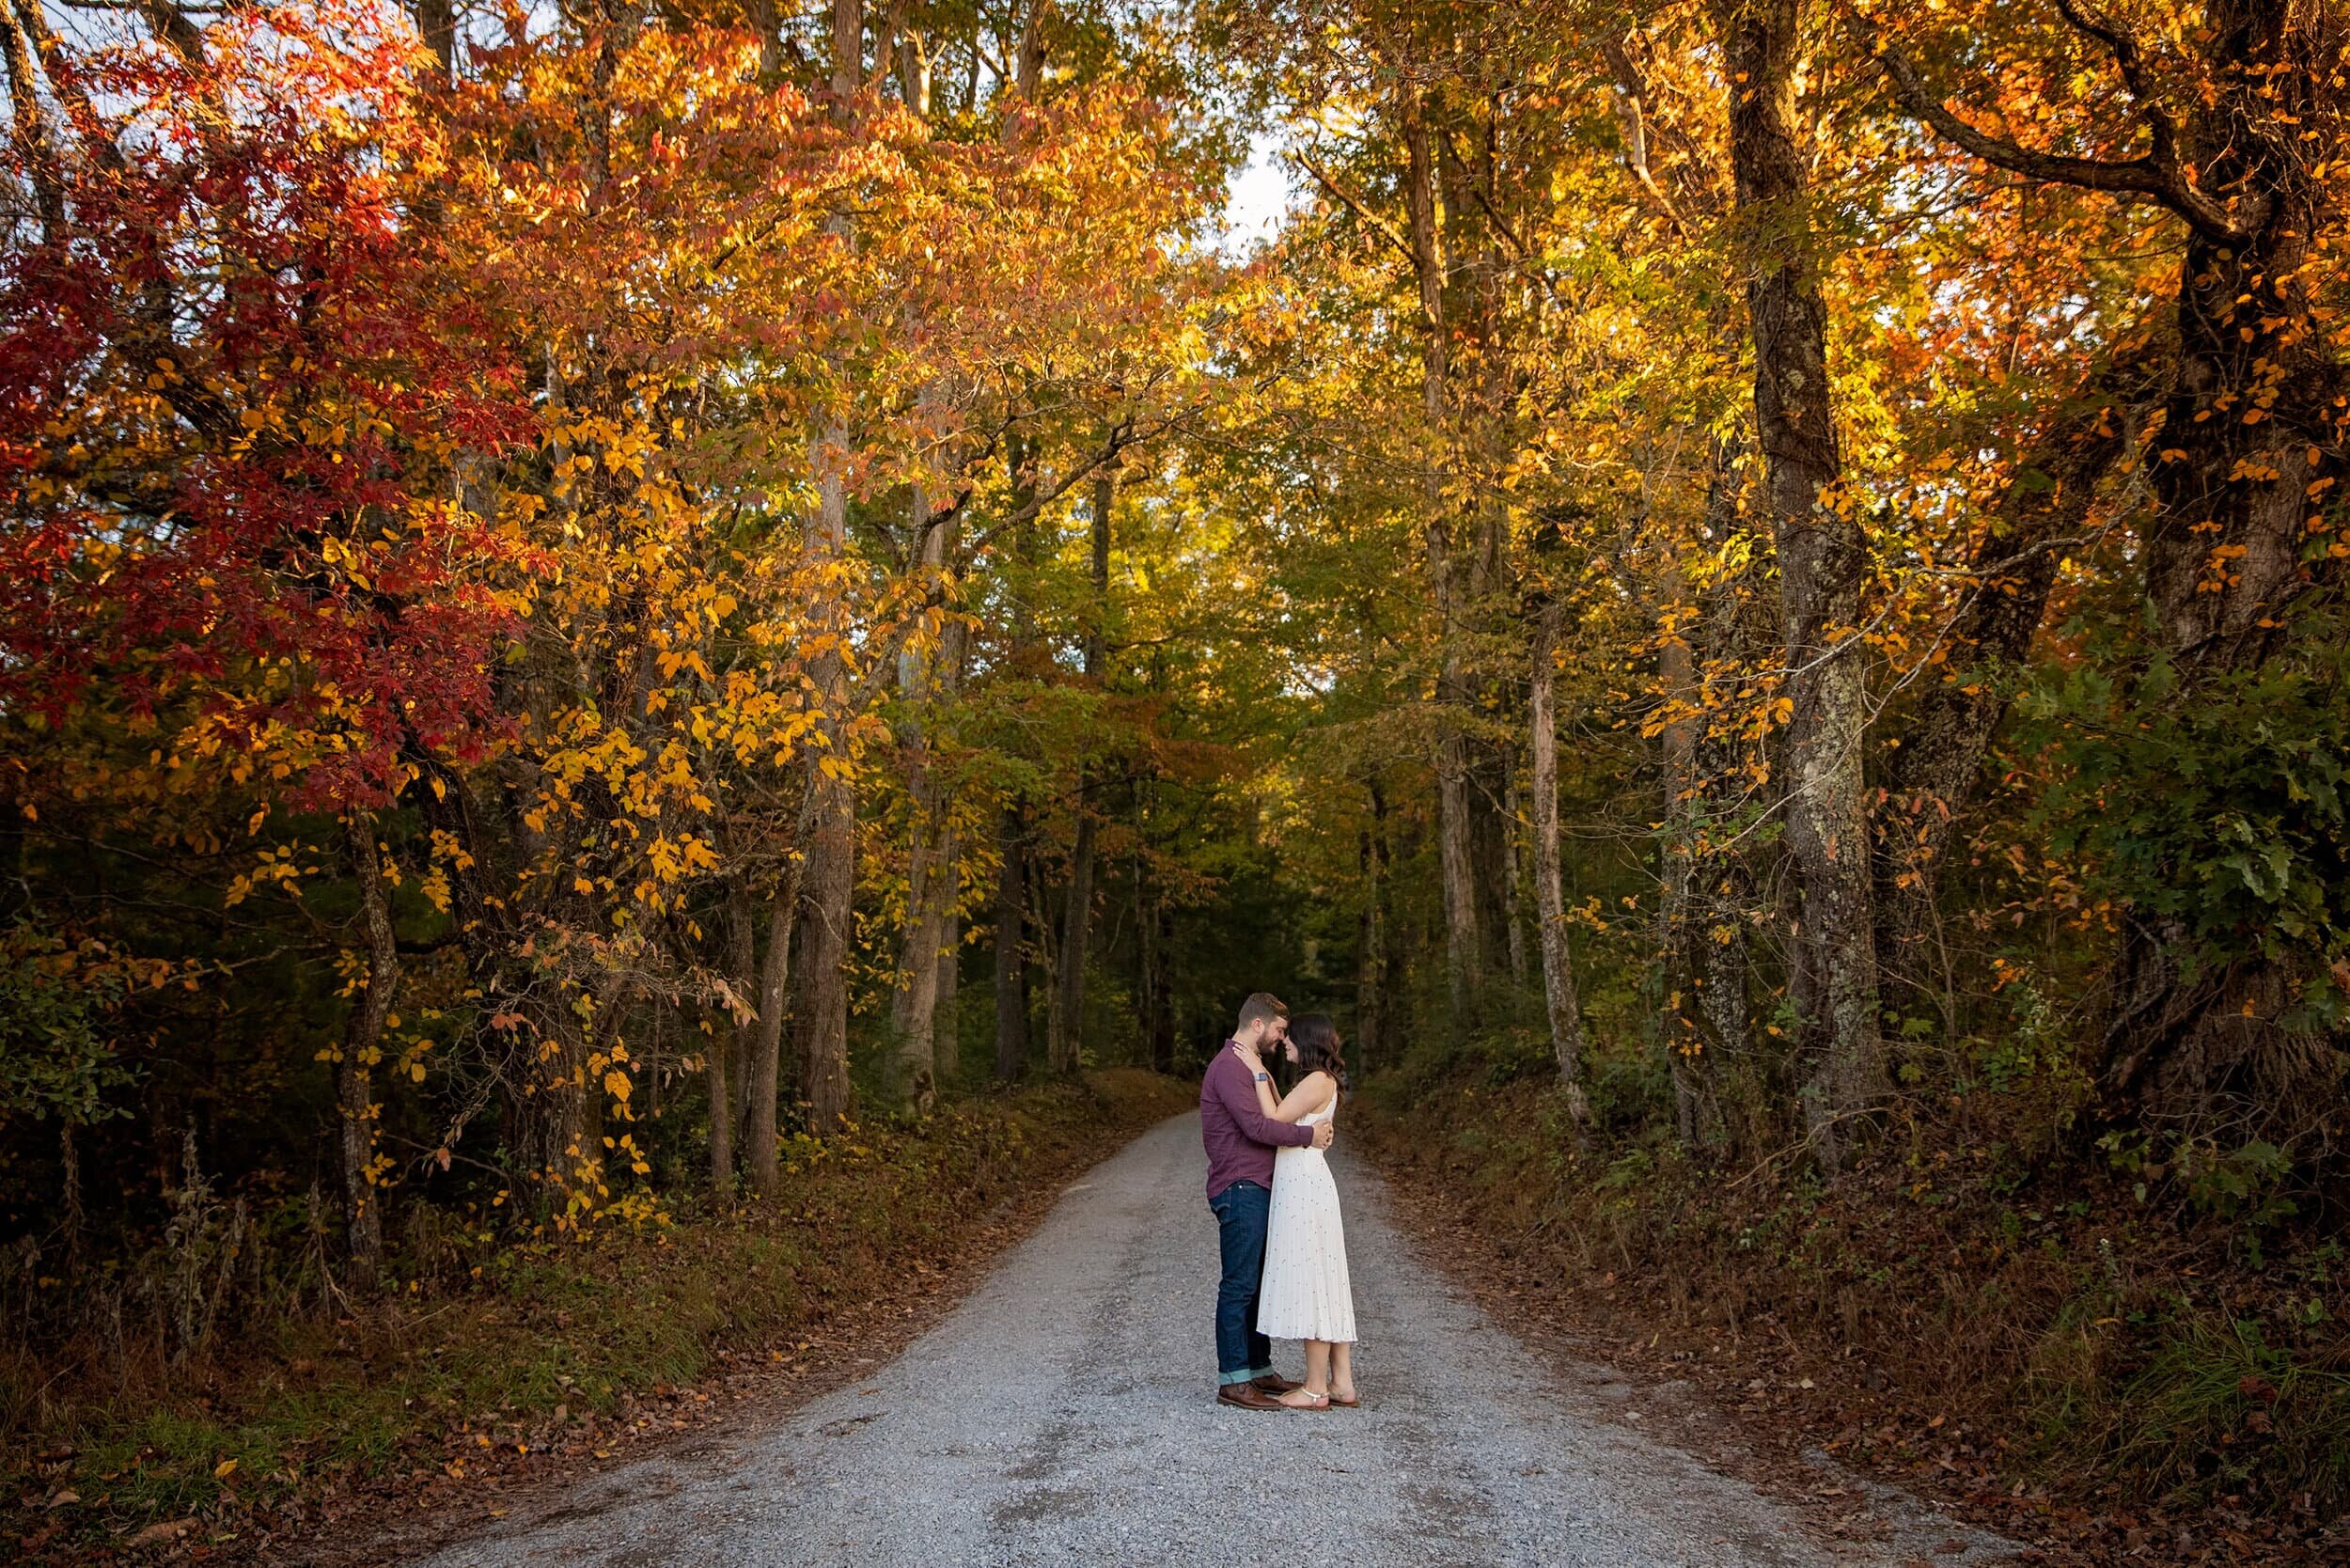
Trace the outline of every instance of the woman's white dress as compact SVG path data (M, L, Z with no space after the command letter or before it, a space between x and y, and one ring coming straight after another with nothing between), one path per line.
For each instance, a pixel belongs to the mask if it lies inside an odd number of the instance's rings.
M1271 1195L1265 1261L1261 1278L1258 1329L1271 1338L1351 1342L1356 1338L1346 1253L1338 1191L1324 1153L1316 1148L1282 1148L1277 1152ZM1301 1118L1299 1125L1313 1126L1330 1119L1332 1105Z

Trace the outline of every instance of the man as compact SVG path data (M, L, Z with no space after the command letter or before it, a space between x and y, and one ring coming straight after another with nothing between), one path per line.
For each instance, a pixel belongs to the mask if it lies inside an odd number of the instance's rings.
M1221 1271L1214 1318L1219 1376L1218 1402L1249 1410L1287 1409L1275 1396L1297 1386L1272 1372L1270 1341L1256 1329L1276 1151L1279 1146L1329 1148L1334 1130L1327 1121L1311 1128L1277 1121L1261 1113L1251 1071L1230 1046L1246 1043L1267 1055L1277 1053L1288 1026L1286 1005L1267 993L1251 995L1240 1010L1235 1035L1210 1061L1200 1088L1200 1120L1208 1161L1207 1198L1219 1227Z

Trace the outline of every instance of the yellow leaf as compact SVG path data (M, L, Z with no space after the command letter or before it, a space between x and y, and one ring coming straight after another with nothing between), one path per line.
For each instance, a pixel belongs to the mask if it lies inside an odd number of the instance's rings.
M239 1461L232 1457L223 1461L215 1466L212 1472L216 1480L224 1480L238 1468Z

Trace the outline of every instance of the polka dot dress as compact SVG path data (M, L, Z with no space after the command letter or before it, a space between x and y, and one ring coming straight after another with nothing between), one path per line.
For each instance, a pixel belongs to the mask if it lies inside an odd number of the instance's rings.
M1258 1329L1271 1338L1352 1343L1356 1338L1343 1230L1337 1187L1324 1152L1309 1148L1282 1148L1277 1152L1270 1204L1265 1262L1261 1280ZM1299 1125L1313 1126L1330 1119L1333 1107L1327 1106L1300 1119Z

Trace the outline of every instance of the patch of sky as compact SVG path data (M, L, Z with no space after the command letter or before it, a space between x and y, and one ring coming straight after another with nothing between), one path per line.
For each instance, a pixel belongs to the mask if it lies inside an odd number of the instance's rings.
M1297 170L1282 154L1285 140L1277 131L1262 130L1250 134L1247 160L1229 177L1217 249L1230 259L1243 259L1276 239L1299 196Z

